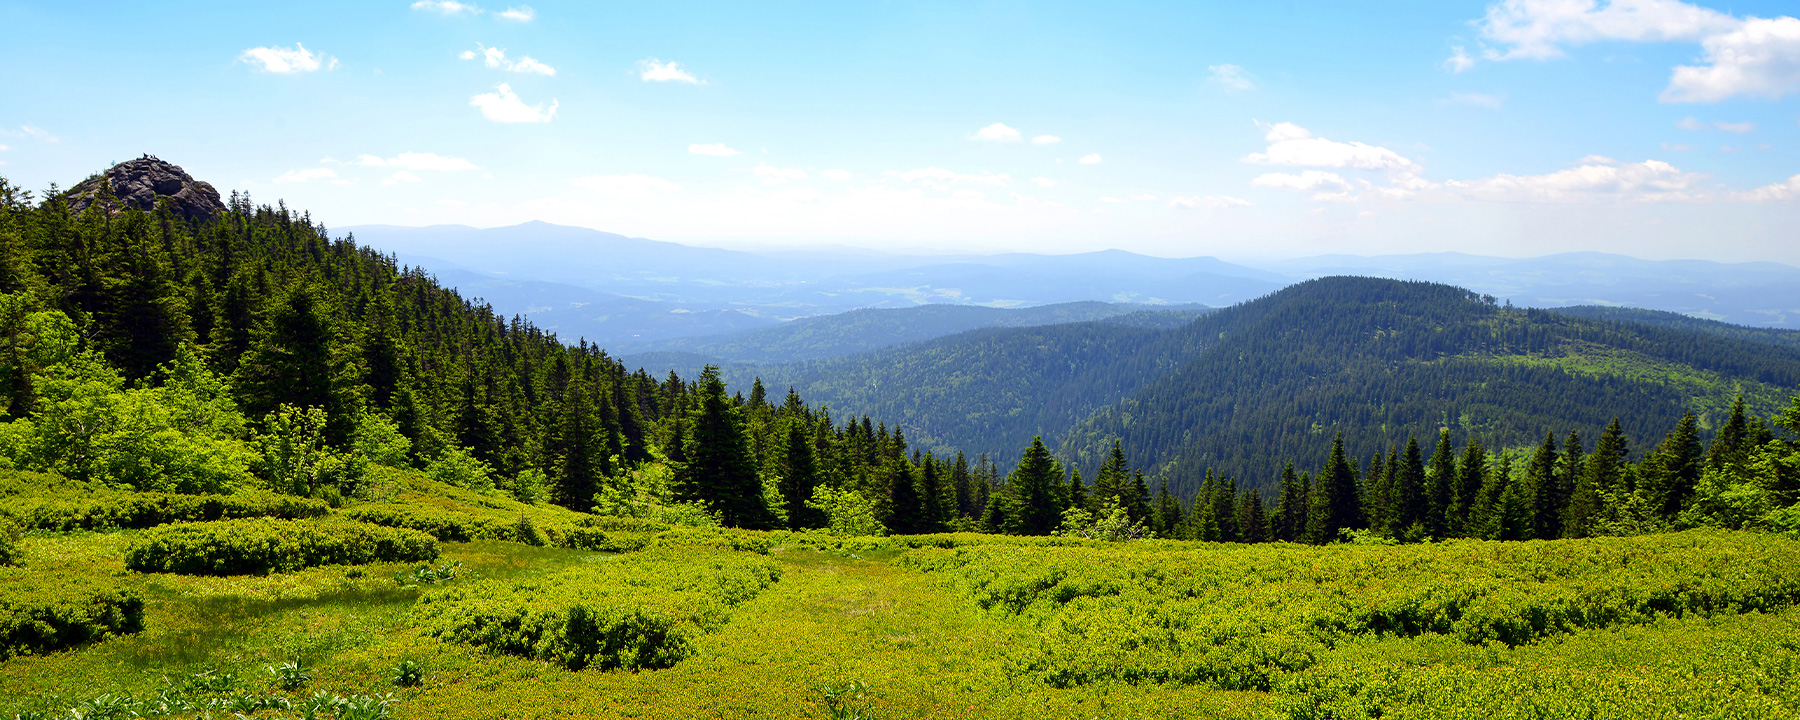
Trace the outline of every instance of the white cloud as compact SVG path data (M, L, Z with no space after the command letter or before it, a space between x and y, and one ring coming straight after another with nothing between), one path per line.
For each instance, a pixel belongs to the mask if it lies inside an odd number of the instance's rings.
M422 178L410 172L401 170L394 173L382 181L382 185L389 186L397 185L401 183L417 183L422 182Z
M535 19L535 10L526 4L515 8L510 6L507 10L496 13L497 17L508 20L519 22L529 22Z
M1576 167L1547 174L1522 176L1506 174L1470 181L1448 181L1443 187L1456 194L1476 199L1496 201L1559 202L1605 200L1666 201L1696 199L1694 190L1704 175L1682 171L1663 161L1649 160L1637 163L1624 163L1591 155Z
M803 180L807 178L807 174L804 170L793 168L780 168L766 164L759 164L751 174L765 184L780 184L792 181Z
M1462 73L1475 65L1475 60L1468 54L1463 46L1452 46L1452 56L1443 61L1441 66L1453 73Z
M1131 200L1138 201L1155 201L1159 199L1157 195L1144 193L1146 194L1138 194L1132 196Z
M1714 122L1714 127L1723 131L1742 134L1755 131L1755 124L1751 122L1721 122Z
M371 167L390 167L410 170L433 171L457 171L479 169L477 165L463 158L442 156L432 153L418 153L408 152L386 159L371 155L361 155L358 160L361 165Z
M1173 208L1182 209L1224 209L1236 207L1249 207L1255 205L1249 201L1231 196L1174 196L1169 199L1168 205Z
M1449 102L1453 104L1466 105L1498 109L1504 104L1505 99L1504 95L1499 95L1471 92L1457 92L1450 95Z
M844 182L849 180L854 176L849 171L838 169L829 169L820 171L820 175L830 180L837 182Z
M1044 188L1049 188L1057 185L1056 181L1052 179L1044 177L1034 177L1029 181L1038 186Z
M1131 201L1121 198L1107 196L1103 196L1098 200L1103 203L1120 204L1124 204Z
M1416 163L1386 148L1356 142L1342 143L1312 136L1310 132L1292 123L1280 123L1271 127L1265 138L1272 143L1263 153L1254 153L1244 158L1245 163L1398 171L1416 173L1422 170Z
M471 99L470 104L481 109L483 116L491 121L505 123L522 123L549 122L553 119L559 104L554 98L548 105L527 105L515 94L508 84L502 83L496 86L496 92L477 95Z
M478 57L483 58L485 67L520 73L554 76L556 72L554 68L528 56L523 56L516 60L508 59L505 49L494 47L485 47L478 43L478 51L465 51L458 56L465 60L472 60Z
M1692 41L1734 29L1739 21L1726 14L1674 0L1554 0L1503 0L1489 7L1487 14L1478 24L1483 38L1510 47L1503 52L1489 50L1488 57L1495 60L1522 58L1552 58L1563 56L1562 46L1609 40L1645 42Z
M1660 96L1664 102L1716 102L1735 96L1743 96L1778 99L1790 93L1800 92L1800 20L1791 16L1771 19L1750 18L1733 30L1706 37L1702 42L1706 65L1676 67L1669 85Z
M607 196L619 196L633 198L642 198L668 193L679 192L681 188L674 183L660 178L639 174L604 175L576 177L570 181L573 185Z
M1306 170L1297 174L1281 173L1269 173L1254 178L1251 182L1252 186L1256 187L1298 191L1315 191L1334 190L1345 193L1351 189L1350 183L1337 173L1315 170Z
M1700 121L1696 118L1690 116L1682 119L1675 124L1680 129L1691 131L1701 131L1709 129L1708 125Z
M691 84L699 84L698 78L674 61L664 62L654 58L639 61L640 78L646 82L677 82Z
M1045 134L1032 138L1031 143L1039 145L1048 145L1060 143L1062 139L1058 136Z
M1229 90L1244 91L1254 89L1255 85L1242 67L1232 64L1222 64L1208 67L1211 81Z
M728 147L723 143L716 143L712 144L690 144L688 148L689 154L719 157L726 157L738 155L740 151Z
M963 200L974 201L986 200L986 193L978 190L965 188L954 192L953 197Z
M446 15L456 15L464 13L479 14L483 11L475 6L451 0L418 0L409 6L414 10L437 12Z
M1020 131L1001 123L995 123L981 129L974 134L971 139L983 141L1006 142L1018 141L1021 137Z
M1692 131L1703 131L1715 129L1727 132L1742 134L1752 132L1757 128L1754 122L1732 122L1718 121L1707 123L1690 116L1679 121L1675 124L1680 129Z
M305 49L299 42L293 49L276 46L247 49L240 54L239 60L257 66L261 71L278 74L297 74L313 72L323 68L329 70L334 69L339 65L337 60L321 53L314 53Z
M8 145L0 144L0 152L7 151L11 149Z
M1747 202L1786 202L1800 199L1800 173L1782 182L1769 185L1750 191L1736 194L1733 198Z
M22 125L17 133L7 133L7 134L24 137L28 137L41 142L50 143L60 143L60 138L45 130L39 127L31 125Z
M334 170L327 168L315 168L303 170L290 170L271 181L276 184L303 183L313 180L335 179L339 176Z
M1078 160L1078 164L1087 165L1095 165L1102 164L1103 160L1101 155L1097 153L1092 153L1083 156Z

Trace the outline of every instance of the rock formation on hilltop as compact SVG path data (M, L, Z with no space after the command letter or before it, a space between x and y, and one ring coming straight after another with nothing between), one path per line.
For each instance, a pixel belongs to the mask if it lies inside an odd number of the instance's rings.
M189 221L207 221L226 210L218 192L211 184L195 179L178 166L150 155L121 163L80 183L63 195L72 212L79 213L97 201L104 202L102 208L111 214L127 206L147 211L154 210L159 198L166 198L173 213ZM102 182L108 183L115 199L100 201L100 191Z

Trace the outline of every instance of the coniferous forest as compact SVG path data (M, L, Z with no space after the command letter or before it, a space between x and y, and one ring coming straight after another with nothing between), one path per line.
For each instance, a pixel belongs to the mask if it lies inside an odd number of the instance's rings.
M1180 323L1083 323L984 330L852 357L797 365L654 373L445 289L429 272L332 233L304 211L218 194L172 165L146 156L64 190L0 192L0 717L540 717L549 716L1036 717L1772 717L1800 715L1800 539L1800 352L1786 338L1618 312L1522 310L1449 286L1360 278L1320 279ZM149 194L121 190L145 175L175 180Z

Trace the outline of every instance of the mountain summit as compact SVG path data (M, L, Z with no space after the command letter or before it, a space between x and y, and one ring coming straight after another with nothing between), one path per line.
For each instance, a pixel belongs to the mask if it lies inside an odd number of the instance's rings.
M167 198L172 212L188 221L205 221L226 210L217 190L209 183L197 180L176 165L147 154L141 158L121 163L78 184L64 195L72 212L79 213L101 199L103 183L109 186L113 198L104 201L103 208L108 212L117 212L123 205L149 211L155 208L159 199Z

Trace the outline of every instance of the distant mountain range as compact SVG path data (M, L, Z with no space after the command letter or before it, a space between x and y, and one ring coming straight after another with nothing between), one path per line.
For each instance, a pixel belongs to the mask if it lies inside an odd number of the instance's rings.
M1800 268L1773 263L1720 263L1705 261L1649 261L1615 255L1579 252L1524 260L1448 253L1364 257L1333 255L1265 263L1255 268L1207 257L1167 259L1114 250L1070 255L905 255L844 248L801 251L749 251L699 247L536 222L502 228L361 226L343 228L365 244L426 269L467 296L482 298L502 315L523 315L570 341L581 337L619 354L679 352L739 361L780 358L803 329L765 337L771 345L756 348L757 339L728 340L720 336L776 327L787 321L871 308L908 308L926 305L1020 308L1077 302L1225 306L1260 297L1302 280L1331 275L1354 275L1444 282L1528 307L1596 306L1638 307L1751 326L1800 329ZM1001 313L982 320L938 323L949 332L1019 322ZM855 352L872 346L851 342L832 352ZM927 339L916 331L899 334L895 342Z

